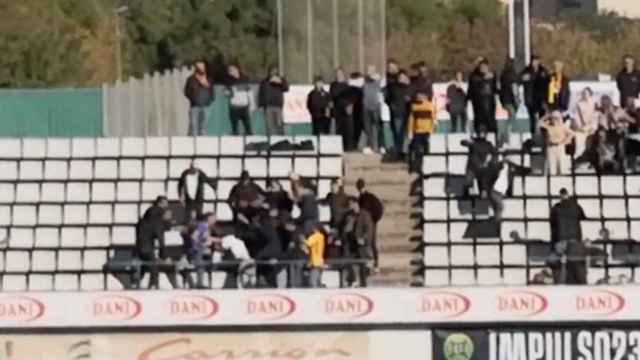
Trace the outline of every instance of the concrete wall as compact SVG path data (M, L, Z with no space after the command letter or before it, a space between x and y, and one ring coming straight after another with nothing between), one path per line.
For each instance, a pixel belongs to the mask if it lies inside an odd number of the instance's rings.
M640 1L636 0L598 0L598 7L599 11L615 11L620 14L632 18L640 18Z

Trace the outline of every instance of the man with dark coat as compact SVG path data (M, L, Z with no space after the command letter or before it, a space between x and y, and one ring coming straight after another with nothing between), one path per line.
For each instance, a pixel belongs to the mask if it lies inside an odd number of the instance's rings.
M379 270L379 258L377 242L377 226L384 214L384 206L381 200L375 195L368 191L364 179L358 179L356 183L356 188L359 194L359 205L361 209L365 210L370 214L374 224L371 245L370 245L373 257L375 270L377 273Z
M307 110L311 116L312 130L312 135L328 135L331 130L331 123L330 112L331 96L324 88L324 80L318 75L314 80L314 87L307 97Z
M215 183L201 170L192 162L189 168L184 171L181 175L178 184L178 192L181 203L185 206L185 210L187 218L187 222L189 222L199 218L203 215L204 191L205 186L209 186L214 190L216 186Z
M150 272L149 289L155 288L159 288L158 264L155 252L157 241L158 249L158 255L161 261L166 262L170 262L166 254L165 237L165 233L171 226L171 212L168 208L169 204L167 197L159 196L151 207L145 211L144 215L139 221L136 227L137 234L136 245L136 249L138 258L145 263L141 268L140 281L146 272ZM175 273L167 272L166 273L173 288L177 288Z
M530 130L533 135L538 131L538 119L545 115L544 103L546 103L549 79L549 74L546 68L542 65L538 56L532 56L530 65L525 68L520 74L520 81L523 85L524 89L524 99L530 118Z
M472 141L464 140L460 143L469 149L469 153L466 170L466 191L473 187L474 181L477 181L481 197L486 197L491 187L491 169L496 160L497 152L493 144L486 139L487 132L483 125L481 126L476 137Z
M238 217L241 216L243 221L247 222L255 216L267 198L267 195L259 185L253 182L248 171L244 170L241 174L240 181L233 186L228 197L229 204L234 214L234 220L238 220Z
M432 98L434 93L433 90L433 81L429 73L429 69L425 61L421 61L411 66L415 75L411 77L411 84L413 91L414 97L418 91L425 93L428 97Z
M190 105L189 118L189 136L205 135L207 132L207 125L206 110L215 101L215 92L206 70L206 66L204 61L197 61L194 65L194 73L187 79L184 90L184 95L188 100Z
M624 57L624 67L618 74L616 78L617 86L620 93L620 106L625 108L629 106L629 101L635 101L640 94L640 71L637 70L635 66L635 59L628 55Z
M566 271L563 271L561 264L555 263L553 270L556 283L577 284L586 284L586 260L578 259L586 254L586 250L582 242L582 236L581 221L585 220L586 216L583 209L577 202L575 198L570 197L567 189L563 188L560 191L561 201L553 206L550 214L551 232L551 242L554 247L555 254L559 256L567 256Z
M258 97L259 99L259 106L263 109L265 118L266 132L266 136L277 135L284 135L284 121L283 116L284 98L284 94L289 91L289 85L285 78L280 74L277 68L270 69L268 77L260 84Z
M244 126L244 135L253 135L252 131L250 109L253 103L253 92L247 76L241 72L239 66L235 65L228 66L228 74L226 82L225 93L229 100L229 114L231 125L233 135L239 135L239 125Z
M385 91L385 98L390 110L391 119L390 120L390 125L393 137L395 154L400 161L402 157L404 141L405 137L410 105L413 95L413 90L411 86L409 76L404 70L400 70L394 82L388 82Z
M496 112L497 80L495 73L490 70L488 60L482 59L479 63L478 67L472 72L469 78L469 82L468 97L472 104L474 113L474 129L477 134L480 127L484 126L488 132L497 133Z

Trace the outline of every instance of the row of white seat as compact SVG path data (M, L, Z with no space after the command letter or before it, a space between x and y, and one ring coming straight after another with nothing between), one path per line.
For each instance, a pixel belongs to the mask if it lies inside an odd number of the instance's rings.
M112 179L151 180L178 179L183 171L189 168L191 159L148 159L144 160L132 159L125 160L73 160L69 161L51 160L44 161L34 160L10 161L0 161L0 181L72 180ZM213 178L238 178L243 169L249 170L251 176L258 177L285 177L294 172L306 177L337 177L342 175L343 160L339 157L301 158L263 158L255 157L242 159L236 158L223 158L219 159L203 158L195 158L195 164L209 176Z
M310 141L314 146L314 150L300 152L338 155L343 153L341 137L337 136L298 136L294 137L276 136L269 138L262 136L223 136L219 137L147 137L111 138L10 138L0 139L0 158L58 158L62 159L75 158L149 157L167 157L171 156L186 157L195 156L242 155L248 152L245 147L251 143L268 142L272 144L285 140L293 142Z

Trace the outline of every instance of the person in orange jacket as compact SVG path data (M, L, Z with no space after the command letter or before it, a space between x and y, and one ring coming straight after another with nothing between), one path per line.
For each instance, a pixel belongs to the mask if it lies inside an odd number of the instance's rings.
M418 91L415 100L411 105L408 126L408 135L410 140L409 153L409 172L420 172L422 165L422 159L425 153L429 153L430 145L430 137L437 127L437 114L436 107L431 97L424 91Z

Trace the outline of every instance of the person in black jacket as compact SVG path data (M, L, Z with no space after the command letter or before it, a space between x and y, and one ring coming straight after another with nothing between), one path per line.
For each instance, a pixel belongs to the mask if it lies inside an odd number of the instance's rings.
M200 169L196 167L194 162L191 162L190 167L182 172L178 184L178 192L181 203L185 206L185 210L187 217L186 222L192 221L201 217L203 213L204 193L205 186L209 186L214 190L216 187L215 183Z
M540 58L534 55L532 57L530 65L525 68L520 74L520 81L523 85L524 89L524 101L528 111L530 120L530 130L531 134L535 134L538 130L538 119L545 115L545 111L544 104L546 103L549 78L549 74L546 68L540 63Z
M506 125L503 129L501 136L499 140L501 144L507 143L509 140L509 135L516 121L516 116L519 104L518 91L519 86L518 83L518 76L515 67L515 59L509 58L506 62L500 77L500 88L499 93L500 101L504 109L507 111L508 117Z
M464 71L457 71L454 79L447 89L447 103L446 108L450 115L451 128L451 132L455 133L459 131L466 132L467 126L467 94L464 87Z
M629 106L629 102L637 100L640 93L640 71L637 70L635 66L635 59L628 55L624 57L624 67L618 74L616 80L618 89L620 93L620 106L625 108Z
M563 271L560 264L556 263L552 270L557 284L561 283L572 284L586 284L586 261L580 257L586 255L582 241L582 236L581 221L585 220L586 216L583 209L577 202L575 198L570 197L567 189L563 188L560 191L560 202L554 205L550 212L551 234L551 241L554 248L554 253L560 256L567 255L566 272L563 277Z
M496 106L497 80L495 74L490 70L488 60L482 59L479 64L469 77L469 82L468 97L472 104L474 113L474 129L477 134L482 125L490 132L496 133L497 129L496 116Z
M271 68L268 77L260 84L259 93L259 105L264 111L266 130L267 136L276 135L284 135L284 121L283 116L284 98L284 94L289 91L289 86L286 80L279 72L277 68Z
M252 130L250 114L250 110L253 100L253 93L248 78L242 73L237 65L229 65L225 93L229 100L229 113L233 135L239 135L239 125L242 124L245 135L252 135Z
M492 164L494 164L497 158L497 152L493 144L486 139L487 131L482 125L473 141L463 140L461 144L469 149L468 159L466 169L466 188L465 192L469 193L469 189L473 187L475 181L477 180L479 190L482 198L486 198L491 187Z
M194 65L195 69L193 74L187 79L184 90L184 94L187 98L190 104L190 108L189 117L190 121L189 126L189 136L206 135L207 131L207 126L206 109L212 104L215 99L214 89L207 74L205 61L197 61Z
M428 66L425 61L421 61L411 66L414 74L411 79L411 83L413 90L413 96L415 96L419 90L420 91L426 94L429 98L433 98L433 81L430 75Z
M349 85L345 74L343 70L339 68L335 70L335 78L330 87L330 94L332 101L333 115L336 126L336 133L342 136L343 142L343 147L345 151L351 151L353 147L353 118L352 120L353 105L351 95L351 89Z
M563 113L567 112L569 108L570 96L570 86L569 88L570 80L564 71L564 63L558 60L554 61L554 70L549 80L549 85L547 95L547 111L559 111Z
M143 216L139 221L136 227L137 232L136 249L138 258L145 263L142 267L139 282L146 272L150 272L149 289L155 288L159 288L158 264L155 252L157 241L158 249L158 256L162 262L171 263L166 254L165 239L164 233L170 228L172 214L168 208L169 204L167 198L163 196L159 196L151 207L145 211ZM168 278L174 288L177 288L175 273L166 272Z
M408 74L402 69L398 74L396 81L387 84L385 94L385 98L390 110L391 117L390 122L394 142L395 154L400 161L403 156L403 148L405 137L410 105L412 98L412 89Z
M324 88L325 85L322 76L317 76L314 80L314 89L308 94L306 106L308 111L311 116L312 128L312 135L325 135L330 133L331 127L330 111L331 97L329 93Z
M358 179L356 183L356 188L359 194L359 206L370 214L374 224L372 240L371 245L371 249L373 253L375 272L379 272L379 259L377 241L377 227L384 214L384 206L381 200L376 196L368 191L364 179Z

